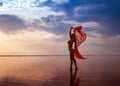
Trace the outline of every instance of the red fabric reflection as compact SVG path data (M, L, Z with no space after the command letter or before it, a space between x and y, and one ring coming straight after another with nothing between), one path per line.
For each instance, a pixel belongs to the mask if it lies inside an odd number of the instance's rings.
M75 32L75 42L74 51L75 57L82 59L85 59L80 53L78 50L78 47L85 41L87 37L86 33L82 32L82 26L79 26L74 28Z

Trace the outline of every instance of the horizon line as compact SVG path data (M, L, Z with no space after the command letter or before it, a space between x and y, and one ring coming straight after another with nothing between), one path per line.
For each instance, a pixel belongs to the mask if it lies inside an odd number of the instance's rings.
M28 55L30 54L23 55L25 54L21 55L17 54L19 55L11 55L13 54L9 55L10 54L6 55L0 55L0 57L10 57L15 56L19 57L24 56L70 56L68 55L61 55L57 54L49 55L38 55L40 54L37 55L32 54ZM109 55L105 54L107 55L82 55L85 56L120 56L120 55Z

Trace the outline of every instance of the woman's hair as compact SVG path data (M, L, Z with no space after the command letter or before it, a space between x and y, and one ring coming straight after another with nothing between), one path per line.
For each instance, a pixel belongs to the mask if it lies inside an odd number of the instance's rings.
M69 36L72 41L73 39L75 43L75 36L73 28L74 29L72 26L70 29Z

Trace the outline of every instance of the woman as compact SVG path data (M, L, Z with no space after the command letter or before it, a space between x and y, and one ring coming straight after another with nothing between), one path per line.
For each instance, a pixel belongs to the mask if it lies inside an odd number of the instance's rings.
M75 40L75 33L74 35L75 32L73 27L71 27L70 30L69 34L70 40L68 42L68 47L70 55L70 59L71 63L70 65L70 69L72 69L72 67L73 63L74 63L76 70L77 68L77 66L76 61L74 57L74 48L73 50L74 45L73 47Z

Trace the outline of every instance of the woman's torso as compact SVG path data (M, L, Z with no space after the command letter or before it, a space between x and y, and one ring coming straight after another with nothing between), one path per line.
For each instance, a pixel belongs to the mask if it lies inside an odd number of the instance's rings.
M73 45L74 41L73 40L69 40L68 43L68 48L71 53L74 49L73 50Z

